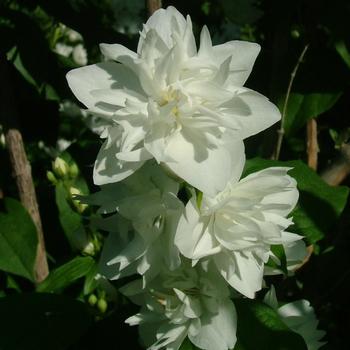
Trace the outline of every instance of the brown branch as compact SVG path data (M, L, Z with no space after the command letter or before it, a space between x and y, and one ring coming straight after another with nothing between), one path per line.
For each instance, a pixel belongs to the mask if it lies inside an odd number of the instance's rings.
M21 133L18 127L18 120L13 88L10 73L9 65L5 57L0 57L0 75L2 78L2 88L0 92L0 115L4 127L5 133L6 146L9 152L10 160L14 177L16 181L18 191L21 202L30 215L36 227L38 242L36 260L34 268L35 280L38 283L45 279L48 274L48 266L46 256L45 246L42 227L36 195L31 172L31 167L26 154Z
M162 6L162 1L160 0L147 0L147 5L148 13L149 17L157 10L161 8Z
M309 47L308 43L304 48L300 55L296 64L291 74L290 80L288 86L286 96L283 107L282 112L281 118L280 127L277 131L278 137L276 146L275 151L271 158L277 160L279 159L282 143L285 132L284 128L284 124L288 105L289 99L296 74L300 66Z
M340 148L340 157L328 168L320 175L329 185L336 186L343 182L343 181L350 173L350 143L343 143Z
M317 123L315 119L311 119L307 121L307 151L308 163L309 167L316 171L317 169L318 159L318 155L319 149L317 137Z

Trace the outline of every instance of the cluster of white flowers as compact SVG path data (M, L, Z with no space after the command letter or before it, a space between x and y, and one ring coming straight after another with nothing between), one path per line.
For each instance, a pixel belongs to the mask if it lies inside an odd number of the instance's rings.
M98 227L109 232L101 258L101 274L110 279L115 279L136 274L141 278L124 287L121 291L142 307L141 312L126 321L131 325L139 324L142 341L152 350L162 349L177 350L186 337L200 349L223 350L232 349L236 342L237 317L232 297L245 296L252 299L262 287L264 274L279 273L278 269L265 266L269 260L279 261L271 247L283 245L287 262L294 266L302 262L306 252L301 236L286 231L293 221L288 216L296 205L298 196L295 180L287 174L289 168L272 167L241 178L245 162L244 139L267 128L280 119L280 112L267 98L244 86L260 49L258 44L240 41L233 41L220 45L213 45L207 27L201 30L199 50L197 50L190 17L184 18L173 6L155 12L143 27L136 53L118 44L101 44L101 50L107 61L70 71L67 76L69 85L76 96L98 120L101 138L105 138L94 167L94 183L101 186L101 191L90 196L86 201L99 206L99 213L112 214L95 222Z
M76 64L80 66L85 66L88 60L87 56L87 52L83 44L83 39L80 33L77 32L72 29L68 28L65 25L61 24L60 25L61 36L60 39L56 44L54 48L54 52L65 57L71 57Z

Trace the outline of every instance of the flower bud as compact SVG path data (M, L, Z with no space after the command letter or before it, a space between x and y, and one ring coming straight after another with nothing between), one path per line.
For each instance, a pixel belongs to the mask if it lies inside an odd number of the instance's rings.
M46 175L48 180L53 184L55 185L57 182L57 180L53 172L49 171L47 171Z
M68 163L67 165L66 161L59 157L57 157L53 163L53 170L56 175L60 177L64 177L68 174L69 168Z
M76 163L73 163L69 168L69 175L71 178L75 178L77 177L79 173L79 169Z
M91 294L88 299L88 303L92 306L94 306L97 302L98 300L95 294Z
M105 313L108 307L108 305L105 299L100 298L97 303L97 306L99 310L101 313Z
M82 195L82 193L79 189L74 187L70 187L69 190L69 192L72 198L72 201L75 207L79 213L83 213L88 206L89 205L80 202L80 200L73 198L77 195Z
M93 243L94 242L88 242L83 249L82 253L86 255L93 256L95 255L95 247Z

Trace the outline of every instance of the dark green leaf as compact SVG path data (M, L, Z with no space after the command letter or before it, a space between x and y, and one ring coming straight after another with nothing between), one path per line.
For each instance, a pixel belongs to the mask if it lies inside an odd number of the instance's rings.
M88 273L85 278L84 286L83 291L84 295L87 295L91 293L95 290L98 285L98 281L95 278L98 271L98 264L95 264L95 265L91 267Z
M64 232L72 248L76 249L81 248L82 249L87 242L87 239L85 231L82 225L82 216L75 211L72 206L70 196L64 183L60 181L56 186L56 202L59 212L59 219Z
M283 245L273 245L271 248L272 253L278 258L280 262L280 266L275 266L280 269L288 276L287 263L285 252Z
M277 313L271 308L265 304L256 300L241 299L235 300L235 304L237 311L237 316L238 320L237 327L237 333L238 343L234 349L238 350L306 350L307 348L303 338L289 329L282 321Z
M16 200L9 198L5 198L4 205L6 213L0 212L0 269L12 273L16 274L34 281L34 267L36 258L38 241L37 238L36 228L25 208Z
M179 349L180 350L197 350L198 348L193 344L191 342L188 338L186 338L181 345Z
M321 177L301 161L276 161L254 158L246 162L245 171L245 175L272 166L284 166L294 168L288 173L296 179L300 195L298 204L292 213L293 219L295 225L291 228L292 231L305 236L309 243L313 244L323 238L329 228L335 223L345 207L349 192L348 188L343 186L333 187L324 182Z
M284 128L287 135L295 133L299 129L304 126L307 121L312 118L316 118L330 109L331 109L338 100L341 95L341 92L328 93L314 93L306 94L292 93L289 98L284 124ZM280 101L279 106L282 111L284 101Z
M261 17L263 13L256 5L257 1L255 0L233 0L229 1L221 0L221 3L223 7L225 15L233 22L237 24L246 24L253 23Z
M66 349L77 341L88 329L93 323L92 317L89 314L85 305L80 302L64 296L51 294L21 294L0 298L0 350L37 350L41 349L60 350Z
M90 257L77 257L72 260L54 270L50 271L49 275L37 288L37 292L58 292L71 284L78 279L87 275L90 271L94 265L94 259Z

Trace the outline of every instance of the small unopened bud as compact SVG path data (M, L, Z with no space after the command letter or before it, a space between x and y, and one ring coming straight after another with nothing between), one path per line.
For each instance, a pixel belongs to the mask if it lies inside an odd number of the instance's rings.
M105 313L108 307L108 305L105 299L100 298L97 303L97 306L99 310L101 313Z
M291 31L291 35L293 39L298 39L300 36L300 32L298 31L300 30L294 29Z
M69 190L69 192L72 198L72 201L75 207L79 213L83 213L88 206L89 205L80 202L80 200L76 199L75 198L76 195L82 195L82 192L78 189L74 187L70 187Z
M72 178L76 178L78 176L79 172L78 166L74 163L69 167L69 176Z
M97 302L98 300L95 294L91 294L88 299L88 303L92 306L94 306Z
M69 168L68 163L67 165L66 161L59 157L57 157L54 162L53 165L53 170L56 175L60 177L64 177L68 174Z
M47 178L52 184L56 184L57 182L57 180L53 172L49 171L47 171L46 176L47 174Z
M5 135L2 133L0 133L0 145L5 148L6 144L6 142Z
M86 255L93 256L95 255L95 247L93 243L94 242L91 242L87 243L83 249L82 253Z

